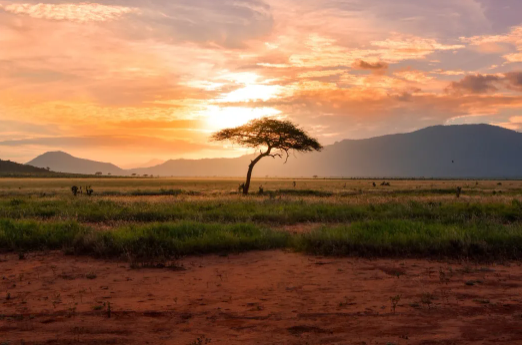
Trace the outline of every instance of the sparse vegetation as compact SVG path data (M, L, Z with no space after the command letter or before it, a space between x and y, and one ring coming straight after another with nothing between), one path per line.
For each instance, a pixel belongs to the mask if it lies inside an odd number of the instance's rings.
M209 344L211 343L211 339L206 337L204 335L200 337L199 337L195 340L188 345L202 345Z
M435 297L433 294L429 293L423 293L421 297L421 303L426 305L429 308L427 309L431 309L431 305L433 304L433 299L434 301Z
M491 190L499 187L497 181L483 181L478 185L471 181L458 181L459 188L467 191L458 198L454 196L457 185L455 181L395 181L386 188L373 188L373 181L320 179L286 180L266 179L252 182L261 192L247 197L237 197L238 180L189 180L104 178L95 180L89 178L80 183L64 179L18 180L0 181L0 250L18 252L22 260L29 251L48 249L62 249L69 253L128 258L137 267L152 267L182 255L234 252L286 248L312 254L346 256L441 257L491 259L520 259L522 243L522 182L503 183L503 196L491 196ZM284 230L284 226L305 226L310 230L292 234ZM440 283L447 284L448 274L440 270ZM94 189L98 191L89 198L80 192ZM71 194L71 185L85 186L76 190L76 199ZM44 198L41 190L47 191Z

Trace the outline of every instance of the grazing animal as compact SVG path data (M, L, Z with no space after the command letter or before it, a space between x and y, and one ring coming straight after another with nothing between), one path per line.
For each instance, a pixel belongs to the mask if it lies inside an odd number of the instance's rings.
M92 186L87 186L86 188L86 192L88 196L91 196L93 193L94 192L92 188L90 187Z
M295 189L297 185L296 181L293 181L293 185Z
M74 196L77 196L78 191L78 187L77 186L73 186L72 185L71 190Z
M238 191L240 194L243 193L245 187L245 183L241 183L238 188Z
M262 185L259 187L259 193L260 195L264 194L264 189Z
M376 187L376 183L374 181L373 183L373 187Z
M456 197L459 198L460 198L461 192L462 192L462 188L461 187L457 187L456 192Z
M390 186L390 183L385 181L384 180L381 184L381 186Z

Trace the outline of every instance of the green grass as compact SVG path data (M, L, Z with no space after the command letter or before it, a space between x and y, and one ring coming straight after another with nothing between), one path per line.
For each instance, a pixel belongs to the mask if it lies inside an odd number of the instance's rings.
M188 222L122 226L110 231L99 231L76 222L47 222L0 220L0 246L2 250L19 252L62 249L75 254L89 254L97 256L110 257L130 256L136 258L176 257L181 255L238 252L253 250L264 250L282 248L287 246L289 235L251 224L236 224L232 225L214 224L207 224Z
M272 225L294 224L311 222L316 223L341 223L376 220L414 220L431 222L435 221L447 224L474 222L480 221L506 224L522 221L522 203L515 198L510 202L466 202L452 201L442 202L396 201L377 204L347 204L313 200L288 200L248 198L242 199L206 199L186 201L175 199L171 201L161 202L133 201L134 202L94 198L17 198L0 200L0 218L13 219L58 220L72 220L84 223L121 222L156 222L179 221L234 223L256 223Z
M312 254L342 256L416 257L496 258L522 259L522 224L509 225L476 223L463 225L419 222L415 221L393 220L391 221L381 221L359 222L346 226L324 227L308 234L300 235L294 243L294 248Z
M522 224L503 225L497 224L485 224L449 225L436 222L432 223L399 220L359 222L350 225L324 226L310 233L294 235L255 224L228 224L185 222L121 226L109 231L102 231L74 222L49 222L0 220L0 248L5 251L24 252L28 251L61 249L74 254L85 254L103 257L124 257L143 260L215 253L225 253L286 248L311 254L341 256L400 257L440 257L486 259L502 258L507 259L522 259Z
M297 180L295 189L292 179L272 179L254 180L252 188L253 195L246 197L236 194L239 180L189 179L72 179L0 179L0 251L19 252L56 249L75 254L84 254L104 257L147 258L169 258L184 255L237 252L281 248L319 255L400 257L507 258L521 259L519 252L522 248L522 181L489 181L409 181L393 180L390 187L380 187L378 180ZM92 185L96 195L72 197L70 185ZM310 223L315 230L310 233L294 234L278 231L288 225L310 229ZM455 196L456 185L464 187L463 195L459 200ZM262 196L256 193L261 184L266 192ZM501 189L504 193L492 195Z

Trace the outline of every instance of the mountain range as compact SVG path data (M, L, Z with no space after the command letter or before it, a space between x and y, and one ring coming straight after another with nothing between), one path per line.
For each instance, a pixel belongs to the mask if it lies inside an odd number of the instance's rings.
M258 163L254 170L254 176L287 177L311 177L315 175L323 177L455 178L522 178L522 134L505 128L488 125L456 125L452 126L435 126L409 133L390 135L361 140L346 140L327 146L320 152L291 155L287 163L280 159L265 158ZM52 171L72 173L93 174L100 172L107 174L127 176L134 174L141 175L192 177L242 177L246 174L247 166L254 155L248 155L237 158L222 158L191 160L182 159L170 160L152 167L124 170L111 163L104 163L76 158L64 152L47 152L26 164L44 168L49 167Z

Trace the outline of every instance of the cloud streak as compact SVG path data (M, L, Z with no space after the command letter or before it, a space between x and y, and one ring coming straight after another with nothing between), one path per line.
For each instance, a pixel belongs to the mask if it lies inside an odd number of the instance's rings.
M138 9L121 6L109 6L93 3L65 4L48 4L44 3L34 4L18 4L0 5L0 8L7 12L19 15L26 15L34 18L52 20L67 20L80 23L95 22L101 22L119 19L123 16L130 13L138 13Z
M452 82L448 88L448 91L480 94L499 91L501 87L517 91L522 91L522 72L509 72L509 73L493 75L484 75L478 74L465 76L464 78L456 82Z

